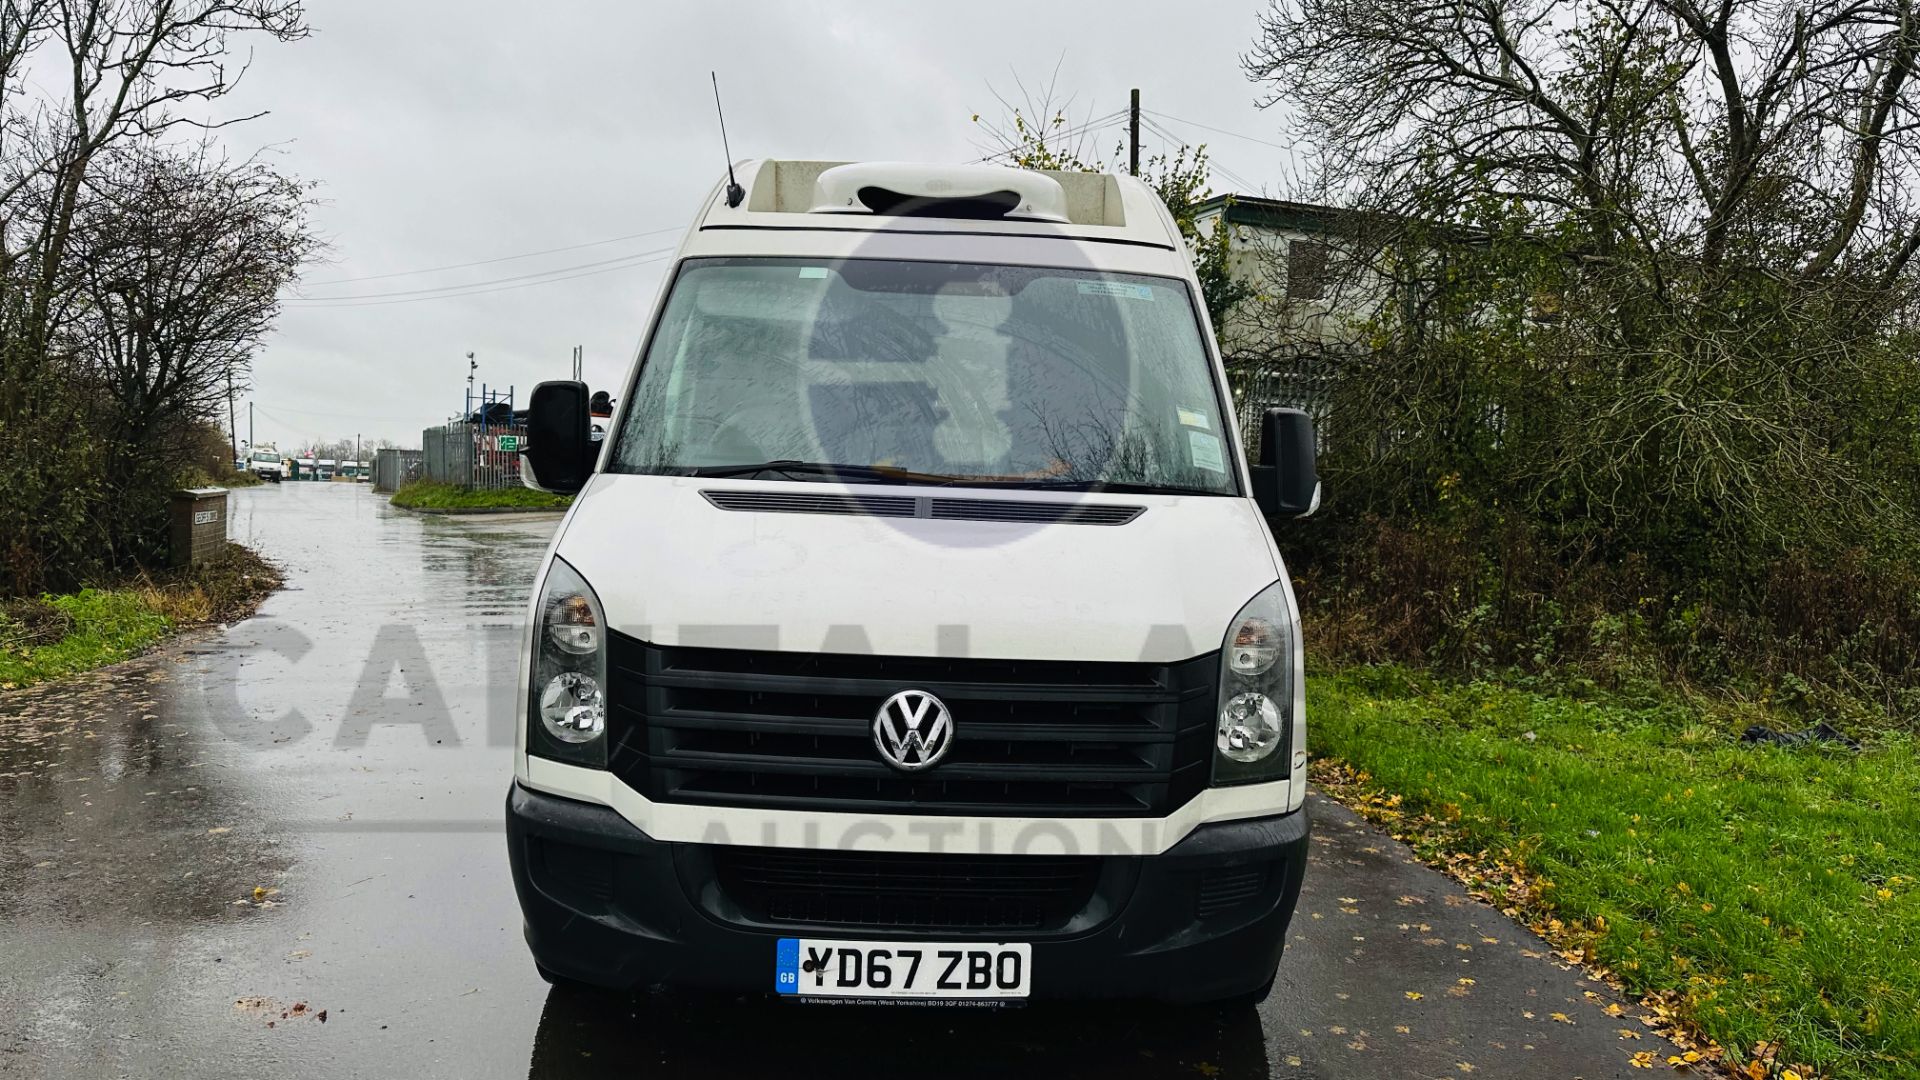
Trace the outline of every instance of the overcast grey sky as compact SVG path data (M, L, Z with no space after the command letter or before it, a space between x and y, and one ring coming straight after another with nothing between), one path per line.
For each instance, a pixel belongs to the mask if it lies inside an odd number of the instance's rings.
M328 263L308 270L300 294L289 303L254 372L257 439L288 446L310 438L387 438L416 447L420 429L461 409L468 350L476 354L481 379L525 394L539 379L567 377L573 345L585 346L587 381L619 392L666 260L633 261L673 245L725 164L714 120L708 69L719 71L734 157L964 161L979 157L987 140L969 116L1001 117L992 89L1014 97L1016 71L1030 89L1044 85L1056 67L1078 120L1124 108L1129 87L1141 87L1145 109L1254 137L1238 138L1157 117L1175 135L1208 143L1219 165L1271 194L1283 191L1292 160L1283 143L1278 115L1260 111L1236 58L1250 44L1262 0L913 3L902 2L510 3L494 0L314 0L308 41L256 47L251 72L214 115L272 112L222 134L238 153L274 147L283 170L321 183L317 227L331 246ZM403 273L575 245L573 250L432 273ZM518 287L448 298L417 291L494 282ZM502 280L567 268L582 276L530 285ZM1103 152L1125 132L1118 120L1100 133ZM1215 191L1249 188L1216 172Z

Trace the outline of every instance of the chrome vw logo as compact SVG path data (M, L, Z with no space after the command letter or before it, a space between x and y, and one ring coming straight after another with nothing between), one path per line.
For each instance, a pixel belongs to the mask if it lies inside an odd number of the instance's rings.
M937 764L946 754L952 742L952 725L948 710L938 698L924 690L910 689L893 694L881 705L872 724L874 741L882 756L889 764L904 771L920 771Z

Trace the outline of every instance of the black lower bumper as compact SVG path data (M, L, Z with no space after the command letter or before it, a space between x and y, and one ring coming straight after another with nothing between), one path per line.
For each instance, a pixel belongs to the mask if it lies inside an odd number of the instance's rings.
M1203 825L1163 854L1141 857L1105 856L1085 908L1058 924L1028 932L940 927L905 929L860 925L785 923L746 913L728 900L706 846L655 841L609 808L534 792L515 783L506 802L511 867L526 923L526 938L537 962L553 975L620 989L681 987L772 994L776 940L782 937L838 937L864 940L1029 941L1033 948L1032 995L1052 999L1133 998L1202 1003L1256 991L1274 976L1299 892L1307 851L1307 813Z

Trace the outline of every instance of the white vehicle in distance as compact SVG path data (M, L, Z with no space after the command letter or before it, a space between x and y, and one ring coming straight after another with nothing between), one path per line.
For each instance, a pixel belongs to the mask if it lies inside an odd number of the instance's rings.
M1190 1003L1257 1003L1271 989L1308 854L1302 649L1295 600L1266 519L1305 516L1319 501L1311 423L1296 409L1264 414L1259 463L1249 467L1191 263L1174 223L1151 189L1131 177L974 167L769 160L745 163L709 196L680 247L604 439L593 440L585 384L549 381L533 391L522 473L527 485L577 495L538 574L521 661L521 714L507 817L511 864L533 959L548 980L626 989L696 987L790 997L977 1005L1045 998L1147 998Z
M248 457L247 470L269 483L279 483L285 477L285 462L277 450L273 445L250 446Z

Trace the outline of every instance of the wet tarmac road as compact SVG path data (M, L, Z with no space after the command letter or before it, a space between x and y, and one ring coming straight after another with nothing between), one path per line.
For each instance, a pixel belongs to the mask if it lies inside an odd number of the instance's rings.
M1227 1017L1148 1007L1043 1008L962 1014L801 1006L753 1000L653 1001L553 992L535 976L522 942L499 823L510 767L514 650L529 581L557 518L427 519L391 509L362 485L288 484L234 493L231 532L288 569L288 586L246 624L186 639L110 672L0 696L0 1077L763 1077L775 1074L1165 1077L1602 1077L1650 1075L1627 1065L1634 1050L1672 1051L1632 1018L1606 1014L1612 995L1550 961L1545 946L1337 807L1316 799L1314 857L1276 992L1258 1011Z

